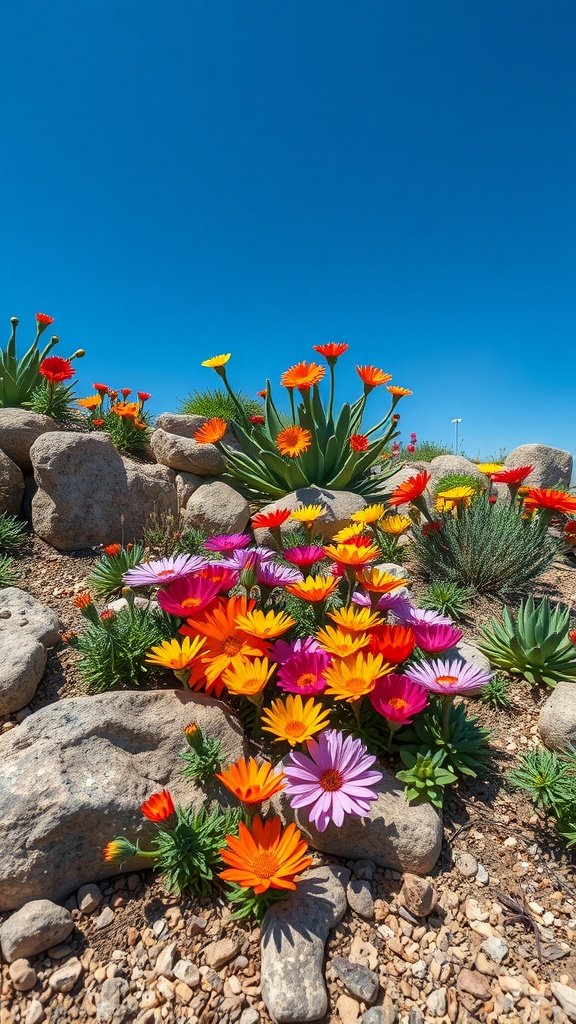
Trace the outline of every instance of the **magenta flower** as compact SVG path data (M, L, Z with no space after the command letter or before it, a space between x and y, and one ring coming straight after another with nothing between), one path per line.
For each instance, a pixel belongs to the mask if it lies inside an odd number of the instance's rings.
M448 617L431 610L412 607L404 622L413 627L430 624L441 625L453 625L452 620Z
M385 612L389 612L401 623L407 622L413 609L410 599L406 595L400 594L388 593L381 596L378 601L376 606L378 610ZM352 600L354 604L364 607L371 607L371 601L369 595L361 590L354 593Z
M296 547L283 551L283 558L292 564L302 568L310 568L314 563L323 559L324 555L323 548L315 545Z
M210 551L222 553L226 553L247 547L251 543L252 539L250 535L241 533L228 534L216 535L206 539L203 544L204 548Z
M204 579L200 574L193 577L189 576L175 580L159 591L157 597L158 603L165 612L183 618L190 616L206 608L217 596L221 585L219 580Z
M304 639L300 638L290 641L282 639L277 640L271 647L269 653L271 658L279 664L283 664L297 655L314 653L322 650L317 640L313 637L309 637Z
M454 625L421 622L412 626L418 647L430 655L440 653L456 646L462 638L463 632Z
M292 808L297 809L307 807L309 819L320 832L324 832L331 821L340 828L346 815L364 817L369 813L370 803L378 797L373 788L382 780L382 772L370 770L377 759L368 753L362 741L332 729L328 729L321 733L318 740L312 739L307 741L308 755L296 752L290 753L283 771L287 780L286 791Z
M296 582L302 581L303 577L301 572L294 568L284 566L276 562L275 561L261 561L256 572L256 581L259 585L272 588L277 587L283 587Z
M304 695L315 695L324 691L327 684L322 674L330 663L331 659L329 655L322 650L312 652L300 653L286 661L279 670L276 681L279 687L286 692L297 693Z
M144 586L163 586L202 570L207 564L207 559L201 556L181 554L142 563L124 573L122 578L125 585L133 587Z
M373 691L369 694L369 698L375 710L390 723L394 723L396 728L406 724L410 724L415 716L421 712L428 704L428 694L426 689L405 675L393 673L377 680Z
M224 560L219 561L208 562L204 569L201 570L199 575L208 581L213 581L218 583L219 592L225 592L229 590L238 583L240 574L239 570L235 570L224 564Z
M415 682L432 692L449 696L454 696L468 692L476 692L482 689L494 674L486 671L462 660L458 659L450 661L435 660L422 662L407 669L406 674Z

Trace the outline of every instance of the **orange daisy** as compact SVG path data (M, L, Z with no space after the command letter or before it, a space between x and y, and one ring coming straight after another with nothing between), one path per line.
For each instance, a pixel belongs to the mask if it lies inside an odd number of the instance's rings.
M376 387L385 384L392 379L392 375L383 371L375 366L368 365L356 366L356 370L366 389L371 390Z
M405 481L397 486L393 492L389 500L390 506L396 507L413 502L422 496L431 477L429 473L424 470L411 476Z
M208 420L199 428L195 432L193 436L195 441L202 444L209 443L215 443L221 441L225 434L228 426L226 421L218 417L213 417Z
M284 589L289 593L305 601L313 603L325 601L334 591L340 582L337 578L330 576L317 575L315 576L309 576L303 581L288 585Z
M356 579L360 586L370 592L383 594L388 593L399 587L407 584L407 580L394 575L376 567L370 567L362 570L356 573Z
M232 793L244 804L255 805L269 799L284 788L285 780L282 772L275 774L271 764L266 762L259 765L253 757L247 761L241 757L235 762L215 776Z
M204 637L206 641L201 657L192 665L189 683L195 689L204 689L208 692L213 689L217 696L221 694L224 686L221 674L232 664L234 658L241 656L247 658L261 656L267 652L268 646L266 642L248 635L239 628L236 621L239 615L244 615L255 607L256 602L243 596L235 596L223 600L194 619L190 619L178 630L183 635Z
M542 509L567 515L576 514L576 495L553 489L545 489L531 488L524 499L524 509L530 511Z
M336 359L343 354L349 349L349 345L346 343L329 342L324 344L312 346L313 350L322 355L329 360Z
M303 361L292 366L281 375L281 385L289 389L297 388L302 391L307 390L314 385L318 384L324 377L326 370L325 366L310 362Z
M278 434L275 441L278 451L283 455L292 458L296 458L305 452L311 447L312 441L312 435L310 431L295 425L283 429Z
M414 393L409 389L394 385L388 385L387 390L393 397L398 398L410 396Z
M220 877L243 888L252 888L256 894L262 894L270 888L290 890L296 890L294 878L312 864L312 858L306 855L309 846L301 837L300 832L292 822L283 832L281 820L277 817L265 822L256 816L250 829L240 822L238 836L226 835L226 846L219 851L222 861L230 866L220 873Z
M159 823L166 820L174 814L175 808L171 795L168 790L165 789L160 792L152 794L141 806L141 812L148 820Z
M381 553L379 548L374 544L370 542L370 538L365 538L369 543L362 544L358 543L364 539L359 537L350 542L333 545L328 545L324 547L324 552L327 557L331 558L339 565L350 567L362 566L380 557Z

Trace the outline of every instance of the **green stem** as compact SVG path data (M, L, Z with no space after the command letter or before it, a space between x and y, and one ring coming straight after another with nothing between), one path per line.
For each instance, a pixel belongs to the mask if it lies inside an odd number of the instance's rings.
M451 696L447 695L443 695L442 700L442 735L445 743L449 743L450 733L450 721L452 702Z
M225 373L219 374L223 382L225 387L233 401L240 415L241 422L247 422L247 417L245 412L231 388L228 382L227 377Z
M329 404L328 411L328 421L332 420L333 414L333 409L335 393L335 382L334 363L329 360L330 382Z
M294 389L289 387L288 391L291 411L292 423L296 425L296 418L294 396Z
M361 720L362 702L362 698L360 698L351 702L354 715L356 722L358 732L361 730Z

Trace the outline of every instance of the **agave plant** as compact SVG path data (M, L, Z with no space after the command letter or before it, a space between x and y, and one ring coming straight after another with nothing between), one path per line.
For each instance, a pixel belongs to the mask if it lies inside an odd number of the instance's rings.
M483 635L479 647L494 666L504 669L512 674L521 676L533 685L544 683L552 687L560 680L576 680L576 648L569 638L570 614L568 608L562 605L552 605L546 597L536 603L532 596L526 601L521 602L515 619L507 606L503 610L501 623L495 620L483 627Z
M39 338L52 319L44 314L37 314L37 330L35 339L30 347L20 359L16 355L16 333L19 322L17 317L11 317L11 335L6 348L0 351L0 407L21 407L29 404L34 391L43 381L38 369L41 362L58 342L57 336L51 337L48 343L41 349L38 344Z
M397 465L381 462L386 446L397 433L394 409L399 399L411 392L404 388L388 386L391 404L384 417L367 431L362 425L368 396L375 388L387 383L392 377L376 367L360 366L356 368L363 385L363 393L354 403L344 403L338 413L334 413L335 364L349 346L343 343L330 343L314 347L327 360L330 379L328 401L324 402L319 387L327 369L322 365L302 361L283 373L281 383L288 393L290 416L280 413L274 401L269 380L264 393L264 415L250 417L236 397L227 380L226 367L230 355L226 354L204 361L202 365L213 368L221 378L236 410L235 418L227 422L219 417L212 418L195 433L198 443L214 443L226 459L227 470L225 476L235 487L251 498L278 498L293 490L313 485L335 489L349 489L368 497L383 496L387 479L398 469ZM234 434L240 450L222 440L228 429ZM378 474L372 472L377 464L380 470Z

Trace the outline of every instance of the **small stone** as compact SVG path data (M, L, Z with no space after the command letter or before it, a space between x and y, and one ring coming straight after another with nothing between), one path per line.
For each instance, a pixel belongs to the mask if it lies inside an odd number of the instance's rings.
M374 916L374 904L371 887L367 881L356 877L349 882L346 891L346 895L349 906L361 917L366 920L372 920Z
M336 1007L340 1021L344 1024L355 1024L359 1017L360 1011L360 1007L356 1000L342 993L336 1001Z
M173 973L175 978L182 981L192 988L200 984L200 972L197 966L189 960L181 959L174 964Z
M128 890L133 892L140 887L140 875L133 873L128 875L127 882L127 886Z
M66 964L59 968L51 974L48 980L49 986L59 992L65 993L70 992L79 979L82 974L83 970L82 964L78 958L72 958Z
M469 922L487 922L490 916L488 911L483 911L476 899L472 898L467 898L465 905L465 914Z
M481 945L481 948L494 963L499 964L503 962L508 955L509 949L508 944L505 939L493 937L484 940Z
M168 927L167 922L163 917L153 922L152 927L153 934L158 938L164 934Z
M408 911L416 917L426 917L433 911L438 901L437 891L429 880L413 874L405 873L403 885L399 895L399 901Z
M379 989L379 980L377 974L365 966L353 963L339 956L334 956L331 962L332 969L351 995L370 1006L376 1000Z
M411 965L411 969L410 969L413 976L420 979L423 979L427 977L429 968L427 963L424 959L420 959Z
M478 864L478 868L476 873L475 880L479 885L487 885L489 882L489 875L485 868L482 864Z
M120 1016L119 1012L120 1008L125 1000L128 990L128 984L125 979L118 977L114 977L105 979L98 997L96 1016L98 1021L115 1023ZM121 1020L125 1019L122 1015Z
M384 998L382 1006L372 1007L365 1011L361 1019L361 1024L395 1024L397 1015L394 1004L390 996L387 993Z
M478 868L478 864L474 856L468 852L458 851L454 854L454 862L460 874L464 877L473 877L476 875Z
M499 968L487 955L481 948L476 954L475 965L476 969L486 976L495 977L499 974Z
M491 989L486 977L479 972L465 968L460 971L457 981L457 989L459 993L465 992L484 1002L491 998Z
M187 920L188 931L192 936L205 932L207 925L207 919L198 916L192 915Z
M0 927L0 945L5 959L9 962L35 955L66 939L75 926L69 910L45 899L30 901L8 917Z
M192 989L183 981L178 981L174 987L174 991L177 998L181 1003L186 1004L190 1003L194 994Z
M105 907L94 921L96 929L103 929L109 927L115 920L115 915L113 910L109 907Z
M59 960L64 959L73 954L73 951L71 946L65 943L52 946L47 950L47 955L52 959Z
M95 911L102 902L103 896L101 889L94 882L80 887L77 893L77 900L80 911L84 914L88 915Z
M239 1024L260 1024L260 1015L257 1010L251 1007L243 1011L240 1017Z
M429 1013L434 1017L442 1017L446 1013L447 1003L447 995L446 988L442 987L431 992L426 999L426 1005Z
M408 1020L408 1024L424 1024L424 1016L422 1011L418 1007L413 1005L410 1009Z
M45 1018L45 1013L44 1008L39 999L33 999L30 1003L28 1007L25 1019L25 1024L40 1024Z
M240 995L242 992L242 986L239 980L235 975L232 975L227 979L229 987L234 995Z
M178 954L177 950L178 946L178 942L172 942L162 949L156 961L155 972L158 977L162 975L171 979L174 975L173 969L178 958Z
M216 971L230 962L240 951L240 947L238 942L230 938L225 938L211 943L204 949L204 958L207 965L211 967Z
M505 975L499 977L498 982L499 987L503 992L511 994L516 1000L523 996L527 996L529 992L529 984L526 978L519 976Z
M352 866L352 873L358 878L368 881L372 881L376 870L376 866L374 862L366 859L360 859L362 860L355 861Z
M37 976L35 971L32 967L27 959L22 958L13 961L9 968L9 975L17 991L24 992L28 991L36 985Z
M560 982L553 981L551 984L551 990L554 997L555 997L570 1020L576 1021L576 989Z

